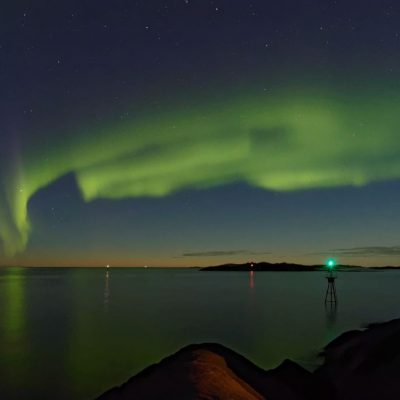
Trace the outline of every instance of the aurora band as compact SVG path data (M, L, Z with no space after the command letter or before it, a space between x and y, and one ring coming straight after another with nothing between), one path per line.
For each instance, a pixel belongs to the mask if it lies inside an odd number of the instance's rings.
M400 96L394 91L367 90L353 95L345 94L336 89L307 90L282 90L259 96L239 94L231 98L210 101L206 104L174 107L169 106L162 112L149 109L135 118L104 124L100 127L87 125L35 146L24 143L1 173L0 204L0 238L6 254L12 256L24 250L29 238L30 226L27 208L29 200L35 193L68 173L73 173L85 202L100 198L115 199L145 196L161 197L184 188L206 188L239 181L270 190L282 191L350 185L359 185L400 177L400 114L397 106L400 102Z

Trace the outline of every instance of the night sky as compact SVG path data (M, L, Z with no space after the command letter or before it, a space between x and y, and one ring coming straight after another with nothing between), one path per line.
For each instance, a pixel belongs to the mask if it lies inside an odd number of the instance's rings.
M253 261L321 263L332 255L341 263L368 265L400 265L400 3L391 0L312 0L248 1L242 0L18 1L0 6L0 81L1 85L0 134L0 264L35 266L188 266Z

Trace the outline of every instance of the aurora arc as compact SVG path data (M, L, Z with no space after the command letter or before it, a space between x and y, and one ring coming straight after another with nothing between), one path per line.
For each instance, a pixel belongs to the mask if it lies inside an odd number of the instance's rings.
M206 105L170 108L164 112L148 112L130 120L111 122L99 128L91 127L76 129L55 143L44 143L39 146L23 146L2 173L0 195L0 236L6 255L11 256L24 250L29 238L30 226L28 212L28 200L38 191L68 173L74 173L85 202L100 198L116 199L145 196L161 197L183 188L206 188L237 181L242 181L261 188L279 191L366 184L372 182L400 177L400 160L398 156L400 116L395 105L399 103L400 95L386 90L383 94L373 90L356 96L346 95L336 90L320 90L291 91L286 90L262 96L241 95L225 100L211 102Z

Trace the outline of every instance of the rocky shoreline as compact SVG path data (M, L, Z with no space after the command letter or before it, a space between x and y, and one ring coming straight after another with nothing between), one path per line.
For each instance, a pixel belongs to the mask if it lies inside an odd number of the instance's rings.
M254 400L258 399L275 400L362 400L374 399L387 400L400 398L400 318L385 323L373 324L365 329L347 332L341 335L326 346L321 353L324 359L323 363L313 374L290 360L283 361L281 365L271 370L263 370L241 355L226 347L215 343L196 344L185 347L174 354L147 368L119 387L114 388L101 395L97 400L166 399L183 399Z

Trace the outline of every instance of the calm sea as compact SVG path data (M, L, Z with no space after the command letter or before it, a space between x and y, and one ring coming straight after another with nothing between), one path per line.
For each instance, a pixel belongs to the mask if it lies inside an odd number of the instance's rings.
M400 271L341 272L337 282L339 301L337 309L325 308L323 301L326 287L325 276L322 272L269 272L247 273L201 272L191 269L106 269L34 269L0 268L0 399L37 400L92 399L110 387L120 384L145 367L176 351L183 346L195 342L219 342L243 354L261 367L268 368L276 366L285 358L291 358L311 367L313 358L323 346L341 332L359 327L371 322L382 321L398 317L400 313Z

